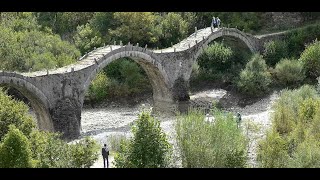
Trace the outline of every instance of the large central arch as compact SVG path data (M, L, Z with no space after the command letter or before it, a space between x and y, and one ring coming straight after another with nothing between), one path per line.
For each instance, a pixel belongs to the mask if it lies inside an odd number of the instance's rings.
M141 51L135 50L129 50L124 47L123 48L117 49L117 51L112 53L112 55L106 57L106 58L99 60L99 64L96 67L90 74L84 84L83 88L83 92L88 91L89 86L98 73L105 67L112 62L118 59L126 57L133 59L137 63L143 68L147 75L151 83L153 89L153 93L154 105L157 109L156 104L161 101L162 102L172 103L172 96L170 92L169 81L168 76L163 66L155 59L157 58L153 53L148 50Z
M50 103L45 95L38 88L28 81L23 78L22 76L20 77L15 74L12 73L12 75L0 76L0 85L4 85L15 88L19 91L30 101L31 105L35 112L37 119L37 125L40 130L44 130L53 132L54 131L54 127L49 112L49 108L51 107Z

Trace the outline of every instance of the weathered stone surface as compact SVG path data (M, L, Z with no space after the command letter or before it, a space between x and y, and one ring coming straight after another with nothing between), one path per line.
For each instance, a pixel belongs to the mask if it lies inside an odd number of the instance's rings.
M30 73L0 72L0 84L5 84L15 87L20 91L29 99L37 114L39 128L45 130L63 132L66 139L73 139L80 135L81 119L81 111L83 104L85 93L88 89L91 82L102 69L110 63L122 57L129 57L136 61L146 71L153 88L154 111L171 113L183 109L189 100L188 90L189 88L189 80L192 69L192 65L203 50L212 41L222 36L231 36L239 39L245 43L252 52L257 52L262 50L262 44L260 38L245 33L234 28L217 28L211 31L210 27L201 29L187 38L169 48L158 50L151 50L144 47L137 47L130 45L125 46L119 45L109 45L98 48L80 58L76 63L63 67L57 69L40 71ZM265 36L262 38L269 38Z
M63 138L68 139L72 139L77 138L80 134L80 130L81 124L80 119L81 121L81 107L80 103L76 100L71 98L63 98L65 99L58 100L55 106L55 108L50 111L52 118L54 129L59 132L63 133Z

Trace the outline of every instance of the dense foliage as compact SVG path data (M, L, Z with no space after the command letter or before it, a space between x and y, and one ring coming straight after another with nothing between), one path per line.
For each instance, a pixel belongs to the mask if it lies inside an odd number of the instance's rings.
M96 142L89 138L83 139L77 142L70 144L61 139L59 134L34 130L35 125L33 120L29 114L28 116L28 107L21 102L18 102L5 94L1 89L0 91L0 123L1 127L0 131L1 135L0 138L0 167L35 167L46 168L53 167L51 168L74 167L72 168L91 167L96 159L97 161L99 149Z
M133 138L128 141L122 141L119 152L115 155L115 166L121 168L159 168L168 167L170 161L171 153L171 145L168 143L166 135L162 130L160 126L160 122L152 117L146 112L142 112L139 116L139 118L132 127Z
M241 128L237 128L237 124L235 119L231 113L226 113L219 110L212 111L214 119L210 121L205 117L204 112L197 110L191 110L187 115L183 115L179 117L176 125L177 139L178 146L181 154L182 162L182 166L187 168L216 167L246 167L247 161L247 148L248 142Z
M269 86L271 82L271 76L269 72L268 71L265 61L261 55L257 54L255 54L247 64L245 69L241 71L240 76L240 78L237 85L238 85L239 90L244 93L251 96L257 96L261 95L265 93L269 90Z
M275 103L273 109L275 110L272 121L272 127L265 139L261 140L258 150L258 161L261 167L299 167L303 168L308 167L319 167L319 146L319 137L320 98L314 87L306 85L296 90L284 90L281 94L279 99Z

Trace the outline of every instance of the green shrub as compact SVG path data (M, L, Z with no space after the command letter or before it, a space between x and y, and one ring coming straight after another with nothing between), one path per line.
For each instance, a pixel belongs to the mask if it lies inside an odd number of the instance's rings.
M276 65L282 58L286 58L288 55L287 47L287 43L284 41L277 40L275 41L270 41L264 44L264 49L263 56L265 60L267 65L272 67Z
M170 47L172 42L173 45L174 44L178 43L178 42L186 37L188 29L188 21L184 20L180 14L178 13L173 12L169 12L166 16L165 14L163 18L161 21L160 27L162 32L159 40L161 44L164 47Z
M261 167L319 167L319 147L320 143L319 141L320 133L319 129L320 125L320 98L315 89L312 86L306 85L296 90L287 90L283 91L273 107L274 110L273 123L271 131L267 133L266 138L259 142L258 155L257 159Z
M15 127L21 131L24 135L28 136L32 130L32 129L36 127L35 124L34 120L32 118L28 113L28 106L27 106L22 102L12 99L12 97L6 95L2 88L0 88L0 141L7 133L9 129L9 125L15 125Z
M100 148L97 143L96 141L89 137L85 137L87 138L81 140L75 144L70 146L71 148L71 157L70 162L71 160L72 167L77 168L90 168L98 158Z
M303 66L303 65L300 61L287 59L283 59L279 62L278 62L274 70L274 76L278 84L281 85L285 87L294 87L298 86L302 83L305 78L305 72Z
M171 156L171 146L168 142L165 133L161 130L159 121L151 117L149 113L143 112L139 115L139 118L133 127L132 126L133 138L128 142L124 141L121 146L119 153L116 154L115 159L115 167L126 168L130 167L133 168L156 168L167 167Z
M89 23L85 24L87 25L82 25L77 27L77 31L74 37L75 44L78 49L80 50L81 54L84 54L93 50L95 46L97 48L101 46L102 46L102 44L101 35L90 27Z
M286 40L288 44L288 47L289 57L298 57L303 50L304 52L305 46L305 45L311 43L316 39L320 37L320 24L318 23L310 25L301 28L295 29L286 34Z
M230 47L226 47L221 43L214 42L214 44L208 46L204 51L199 57L198 59L198 63L201 69L202 69L208 73L213 73L216 71L224 71L231 66L232 62L233 52Z
M261 55L257 54L255 54L247 64L245 69L241 71L239 80L237 84L240 91L248 95L254 96L258 96L263 94L268 91L268 86L270 85L271 81L271 76L269 72L267 70L267 66L264 59L263 59Z
M60 139L60 135L58 134L48 132L40 131L33 131L30 135L30 139L29 139L31 146L32 153L32 157L36 160L36 167L41 168L67 168L72 167L71 162L72 162L71 155L69 149L69 147L67 143Z
M179 148L182 161L182 166L190 168L193 167L246 167L247 159L247 140L241 129L237 127L236 121L231 114L226 114L216 109L214 112L214 122L206 122L204 112L199 110L191 109L186 116L184 115L178 117L176 127L178 148Z
M298 145L298 146L295 152L292 156L294 157L290 159L289 158L288 167L291 168L319 168L320 166L320 143L318 139L310 138L307 139L307 140Z
M126 140L126 136L124 135L110 135L112 136L108 137L109 146L111 151L119 152L120 150L120 146L121 142Z
M282 168L287 166L287 161L289 157L287 153L288 151L288 142L284 139L281 137L279 133L272 131L274 132L268 132L266 138L266 139L261 140L259 143L259 147L257 157L258 163L259 161L259 166L265 168Z
M307 77L309 77L313 79L315 79L320 76L320 43L319 41L315 41L315 42L309 45L302 53L300 59L304 64L305 70L306 68L306 73Z
M41 168L83 168L83 167L87 168L93 165L95 161L98 157L99 149L97 142L89 138L86 138L72 144L69 144L60 139L61 134L39 131L33 131L30 136L31 136L30 141L32 153L32 157L36 160L36 167Z
M34 166L31 154L32 155L30 148L30 143L29 145L28 139L22 132L13 125L10 125L9 128L8 133L6 134L1 142L0 147L0 167L3 168L30 168Z
M99 72L94 80L91 82L88 93L90 98L91 99L97 101L101 101L107 97L108 93L107 88L108 90L109 81L108 77L105 75L103 71L101 72Z
M291 133L294 128L294 126L298 123L299 115L299 111L301 107L301 106L306 99L316 99L317 95L316 91L313 87L308 85L304 85L297 90L286 90L281 92L280 97L273 105L273 109L275 110L272 117L272 126L275 131L281 134L281 135Z

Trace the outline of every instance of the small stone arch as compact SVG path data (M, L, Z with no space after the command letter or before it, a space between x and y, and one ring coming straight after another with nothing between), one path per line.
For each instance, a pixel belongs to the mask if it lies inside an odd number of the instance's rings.
M10 73L6 75L4 75L0 76L0 85L6 85L14 88L21 92L30 102L32 107L35 111L35 113L37 117L37 124L39 129L53 132L54 130L53 124L49 113L49 109L51 105L47 98L43 93L42 91L38 89L38 88L28 81L26 77L14 73L10 74Z
M235 28L222 28L217 31L213 33L201 44L200 45L196 52L194 56L195 61L203 51L203 49L207 47L209 43L220 37L227 36L235 37L245 43L246 45L250 50L250 51L254 53L259 51L257 47L257 42L256 38L245 33Z

